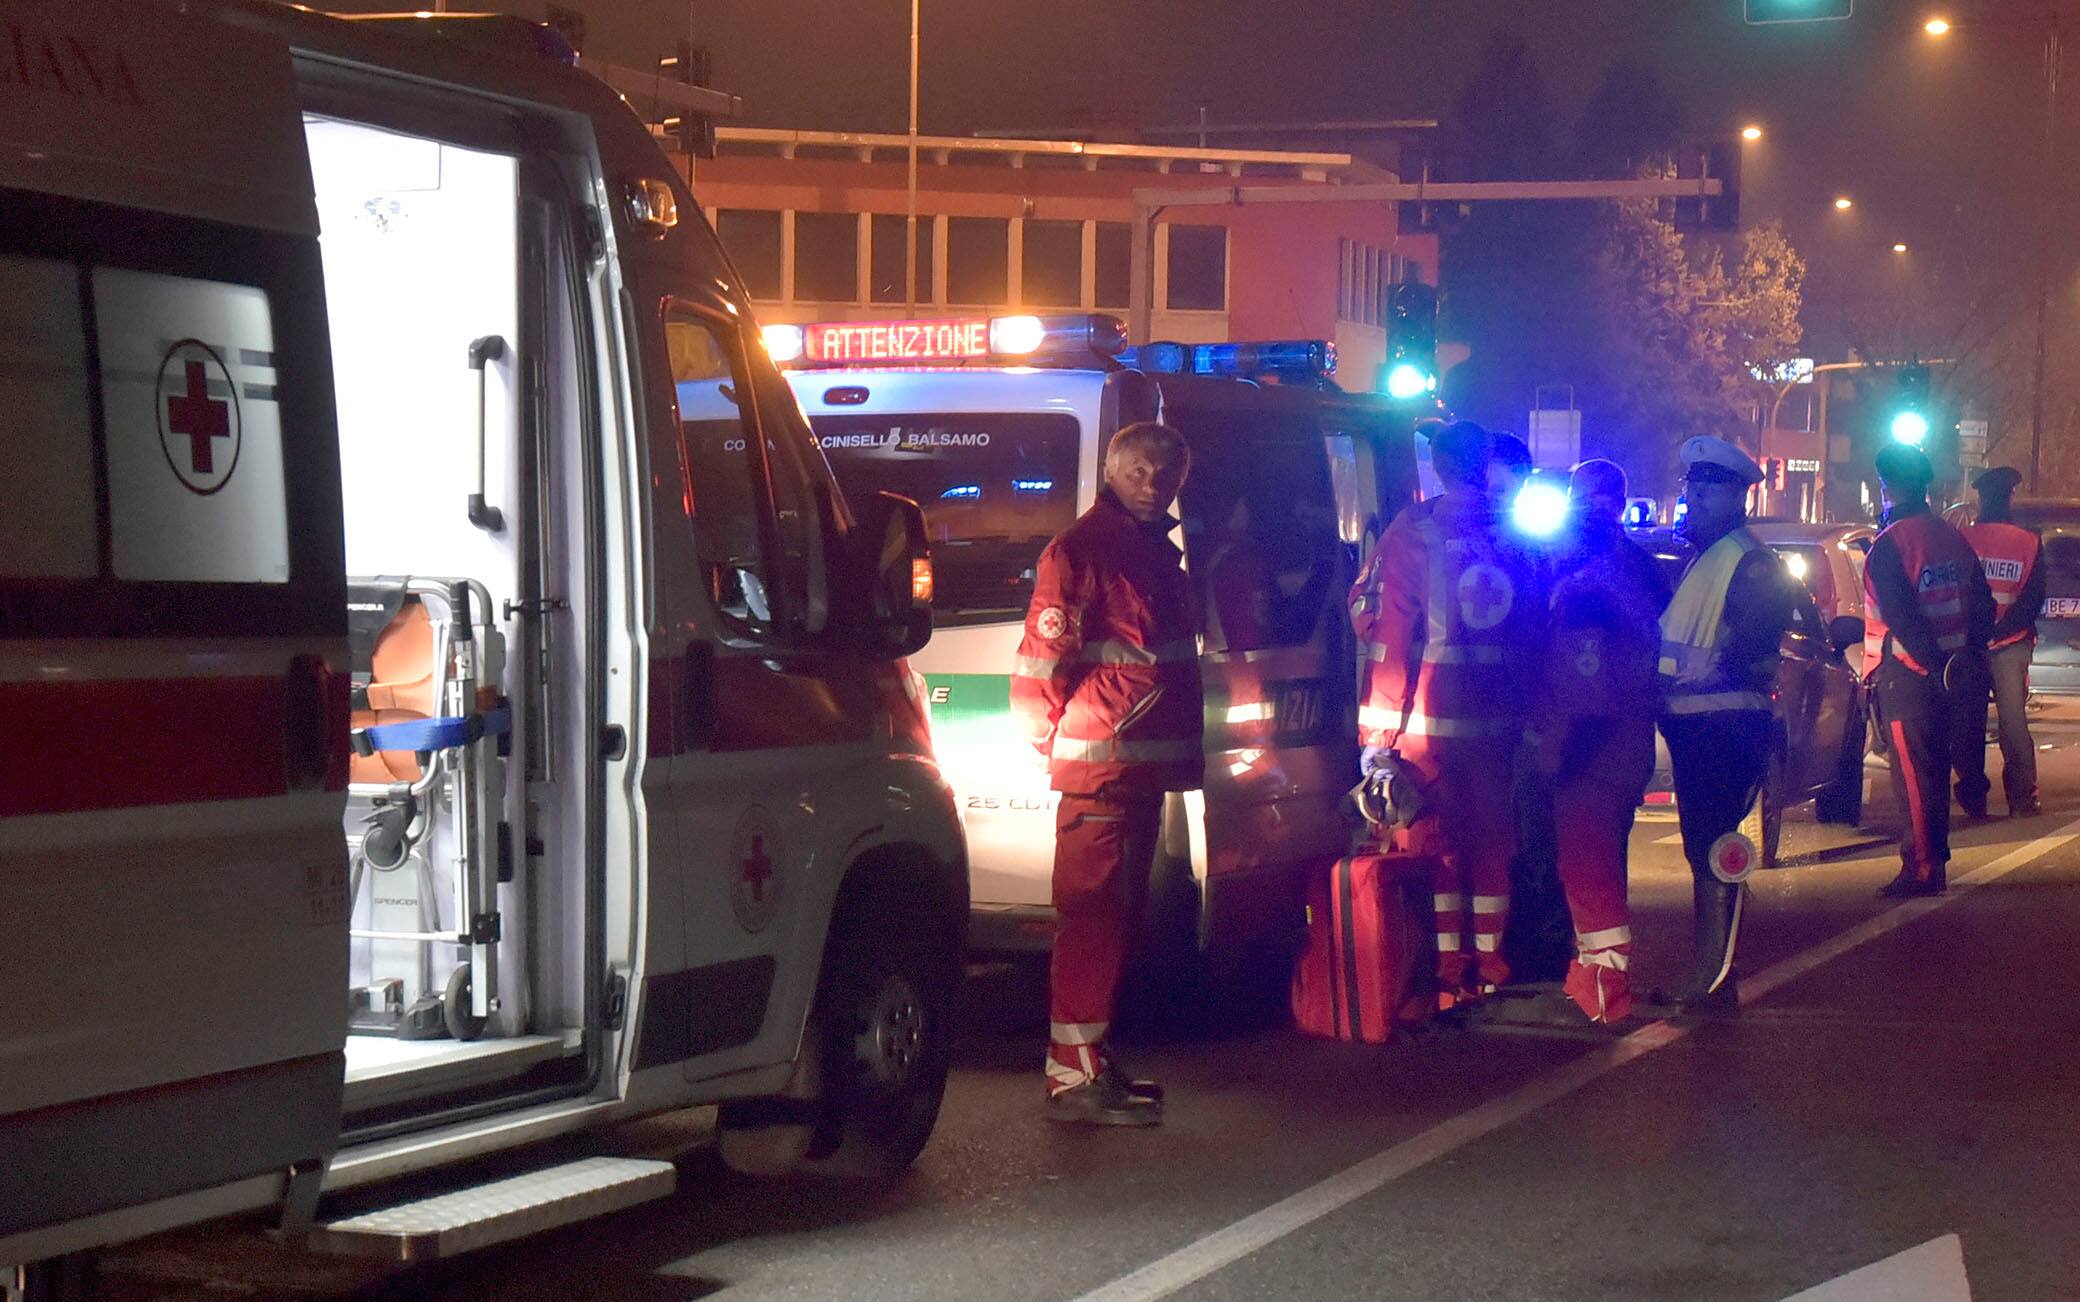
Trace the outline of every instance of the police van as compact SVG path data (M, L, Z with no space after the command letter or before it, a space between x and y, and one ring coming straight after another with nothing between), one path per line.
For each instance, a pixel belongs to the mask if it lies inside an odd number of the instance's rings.
M1004 317L766 326L767 345L788 376L846 493L896 492L924 506L936 574L933 641L912 661L925 680L934 748L959 800L970 851L974 946L983 951L1044 947L1052 936L1051 883L1055 800L1044 765L1009 714L1009 681L1042 547L1096 500L1110 434L1133 421L1161 418L1186 434L1194 461L1179 503L1183 547L1201 620L1207 774L1204 790L1171 798L1153 881L1151 924L1161 935L1232 955L1266 947L1276 930L1298 920L1300 871L1348 849L1349 827L1341 803L1355 777L1355 650L1344 605L1361 550L1416 488L1408 418L1377 396L1341 393L1333 383L1333 347L1320 341L1146 345L1130 351L1115 317L1010 315Z
M508 1163L494 1187L429 1192L428 1172L649 1112L719 1102L724 1157L746 1167L888 1174L911 1161L933 1126L947 1069L946 1024L968 917L965 848L904 657L929 637L932 575L916 506L871 494L846 509L701 212L642 122L543 28L511 18L397 17L353 22L254 0L0 4L0 564L0 997L0 1280L45 1289L86 1249L198 1220L257 1210L327 1247L404 1259L459 1250L669 1193L675 1168L639 1157ZM412 1200L386 1207L380 1184L411 1175Z

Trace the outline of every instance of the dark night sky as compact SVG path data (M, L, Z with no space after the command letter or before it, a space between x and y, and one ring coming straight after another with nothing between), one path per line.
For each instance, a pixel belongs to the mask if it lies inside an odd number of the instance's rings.
M924 0L923 130L954 134L989 128L1049 127L1090 106L1137 109L1145 120L1184 122L1205 104L1213 121L1442 116L1493 30L1508 27L1526 38L1563 109L1571 115L1614 59L1629 55L1656 71L1683 101L1689 130L1704 132L1758 120L1770 134L1748 154L1745 216L1783 216L1820 278L1856 279L1866 294L1937 265L2026 253L2030 196L2037 181L2043 89L2039 40L2026 28L1960 29L1940 44L1919 31L1928 13L2020 17L2045 11L2045 0L1979 0L1963 5L1861 0L1851 21L1756 28L1742 23L1740 0L1324 0L1284 6L1238 0L1054 0ZM717 82L745 97L751 124L900 131L905 117L908 5L901 0L689 0L695 36L715 49ZM2080 61L2071 60L2064 108L2080 109ZM1858 209L1843 217L1826 205L1836 192L1854 195ZM2066 112L2065 140L2080 141L2080 112ZM672 0L639 0L645 10L678 13ZM1888 252L1895 238L1915 248L1907 260ZM1947 341L1907 339L1906 347L1937 348ZM2077 42L2080 13L2067 12Z

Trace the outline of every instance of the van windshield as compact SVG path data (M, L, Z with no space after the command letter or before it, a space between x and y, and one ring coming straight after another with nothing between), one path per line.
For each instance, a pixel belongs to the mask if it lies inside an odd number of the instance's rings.
M916 500L925 512L935 571L935 622L942 627L1023 620L1033 587L1035 562L1048 541L1075 520L1080 424L1067 413L860 414L819 416L812 421L821 449L853 504L880 490Z

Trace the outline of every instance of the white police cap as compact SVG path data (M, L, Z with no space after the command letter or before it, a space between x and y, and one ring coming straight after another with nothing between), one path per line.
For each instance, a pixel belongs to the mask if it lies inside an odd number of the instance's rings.
M1747 486L1758 483L1765 477L1757 463L1738 447L1727 440L1713 436L1701 435L1685 440L1679 453L1687 473L1700 466L1713 467L1724 473L1715 475L1708 473L1706 477L1728 479Z

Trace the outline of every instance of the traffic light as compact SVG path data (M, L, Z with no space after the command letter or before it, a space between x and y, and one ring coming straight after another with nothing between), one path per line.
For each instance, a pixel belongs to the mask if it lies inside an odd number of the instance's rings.
M1438 299L1434 288L1418 283L1402 283L1392 286L1389 299L1387 324L1388 342L1384 386L1391 397L1405 402L1435 391L1437 384L1436 348Z
M1852 16L1854 0L1744 0L1744 17L1748 24L1788 23L1846 19Z
M1890 423L1891 438L1899 442L1918 447L1924 443L1930 430L1929 405L1929 372L1926 366L1916 363L1901 368L1897 375L1894 410Z

